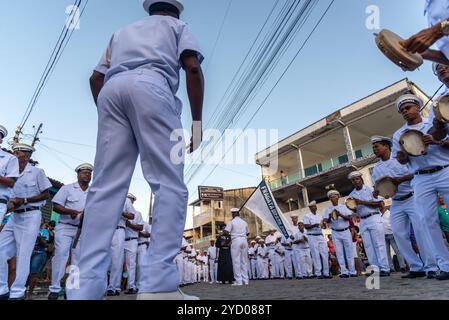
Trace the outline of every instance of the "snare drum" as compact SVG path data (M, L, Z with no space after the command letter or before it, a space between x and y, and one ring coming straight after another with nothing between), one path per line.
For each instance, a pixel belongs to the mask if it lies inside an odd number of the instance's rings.
M353 211L355 211L357 208L357 203L355 199L351 198L347 198L345 201L345 204L348 208L349 209Z
M449 94L441 97L434 103L434 108L435 118L443 122L448 123L449 123Z
M390 177L383 177L378 180L375 186L375 190L379 191L379 195L385 198L390 198L394 196L397 192L397 186L393 183L393 179Z
M389 59L395 64L405 71L414 71L423 64L423 57L419 54L413 54L405 50L399 43L404 40L399 36L393 32L386 29L382 29L377 35L375 40L378 47L387 58Z
M417 130L405 130L400 137L400 143L402 150L410 156L421 156L427 154L428 145L427 147L423 141L423 135L424 135L421 131Z

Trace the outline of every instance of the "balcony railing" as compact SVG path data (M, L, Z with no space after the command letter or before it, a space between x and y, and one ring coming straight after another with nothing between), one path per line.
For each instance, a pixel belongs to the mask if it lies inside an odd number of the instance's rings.
M195 244L196 244L207 241L213 240L213 236L211 235L209 236L207 236L200 239L196 239L194 243Z

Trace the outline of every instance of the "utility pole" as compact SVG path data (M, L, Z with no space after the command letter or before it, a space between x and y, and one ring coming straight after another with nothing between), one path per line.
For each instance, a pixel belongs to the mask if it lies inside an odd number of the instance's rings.
M41 123L38 128L33 139L31 146L34 147L36 143L36 142L40 141L38 137L38 135L42 133L41 128L42 130L43 124Z
M152 220L153 204L153 194L154 193L150 192L150 199L149 214L149 219L148 223L151 225L152 224Z

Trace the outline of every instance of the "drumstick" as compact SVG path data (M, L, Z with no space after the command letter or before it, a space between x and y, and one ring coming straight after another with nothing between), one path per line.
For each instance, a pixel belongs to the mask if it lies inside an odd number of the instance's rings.
M442 84L433 95L420 110L420 112L424 110L427 106L429 102L433 100L433 99L443 87L444 86L446 85L444 84Z

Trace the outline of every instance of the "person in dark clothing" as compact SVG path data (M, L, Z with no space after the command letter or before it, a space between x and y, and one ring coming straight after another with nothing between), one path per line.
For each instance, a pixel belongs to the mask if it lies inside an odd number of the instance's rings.
M224 284L227 282L231 284L234 280L232 260L230 248L231 244L231 238L229 232L223 230L217 238L215 245L217 249L217 257L216 259L218 263L217 276L217 281Z

